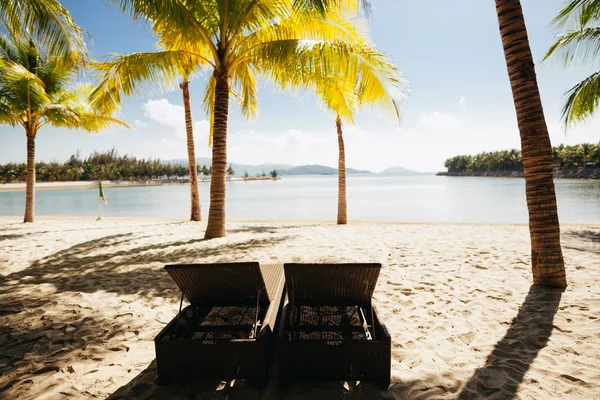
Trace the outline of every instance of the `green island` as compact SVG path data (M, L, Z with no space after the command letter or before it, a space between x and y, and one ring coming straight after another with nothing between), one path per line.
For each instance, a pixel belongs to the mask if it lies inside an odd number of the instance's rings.
M491 152L484 152L474 155L460 155L450 158L445 161L446 172L438 172L438 176L472 176L495 177L524 177L521 152L515 149ZM600 179L600 143L596 144L581 144L573 146L561 145L553 148L554 164L554 177L570 179Z
M145 182L150 181L176 183L185 183L189 181L189 172L188 165L183 163L173 163L151 158L143 159L128 155L120 155L116 149L102 152L94 152L83 159L79 153L70 156L68 160L64 162L55 161L35 163L36 178L37 182L79 182L103 180L114 181ZM0 183L18 183L26 181L27 163L8 163L0 166ZM277 170L255 176L244 175L243 180L263 180L279 179ZM212 176L212 166L197 165L197 173L207 179ZM230 164L227 170L228 179L232 178L237 173Z

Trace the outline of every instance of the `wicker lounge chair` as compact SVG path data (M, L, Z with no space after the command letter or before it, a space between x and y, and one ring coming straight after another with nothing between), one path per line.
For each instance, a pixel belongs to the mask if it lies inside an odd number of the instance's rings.
M285 389L293 380L356 381L374 381L386 389L390 383L391 355L391 341L389 333L379 318L371 300L382 264L284 264L288 302L284 308L279 330L279 384Z
M170 265L164 267L183 293L178 314L155 338L157 369L157 383L164 384L183 379L250 379L253 386L265 386L267 379L268 360L275 329L276 320L281 308L284 288L283 270L281 265L260 265L256 263L230 263L226 264ZM191 304L181 310L184 295Z

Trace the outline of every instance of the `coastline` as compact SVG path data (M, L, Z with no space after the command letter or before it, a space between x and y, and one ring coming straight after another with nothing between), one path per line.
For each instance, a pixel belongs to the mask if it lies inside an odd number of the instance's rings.
M529 223L505 222L450 222L442 221L438 222L426 221L362 220L350 220L347 225L341 226L337 225L335 219L263 219L241 218L229 218L226 222L226 226L245 223L252 224L287 224L303 226L338 226L342 228L356 226L428 226L435 227L439 226L492 227L527 227ZM66 221L109 223L121 223L128 222L143 223L206 224L206 218L198 222L194 222L187 219L164 217L137 217L133 216L119 217L104 216L102 221L97 221L97 215L84 216L70 215L46 215L36 216L34 221L51 223L55 222ZM595 222L561 222L560 226L571 227L600 228L600 221ZM0 215L0 223L19 224L26 226L34 226L36 225L23 224L21 215Z
M110 180L102 181L103 188L124 187L154 186L171 185L176 185L189 184L189 179L176 179L174 180L149 180L127 181L118 181ZM35 190L57 190L80 189L85 189L98 188L97 181L58 181L54 182L36 182ZM15 191L24 191L26 186L25 182L17 183L0 183L0 192ZM278 180L282 178L279 177L275 178L267 177L233 177L226 180L235 182L252 181ZM198 183L210 183L210 179L203 179L199 178Z
M447 172L441 171L435 174L438 176L461 177L490 177L513 178L524 178L524 171L485 171L463 172ZM554 171L554 179L589 179L593 180L600 179L600 169L591 169L582 171L575 169L568 170Z

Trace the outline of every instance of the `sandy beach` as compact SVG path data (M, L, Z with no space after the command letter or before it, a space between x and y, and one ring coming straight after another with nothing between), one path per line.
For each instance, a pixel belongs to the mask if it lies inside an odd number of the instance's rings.
M19 218L0 218L0 398L13 399L161 398L240 399L453 399L457 398L528 399L596 399L600 390L600 285L600 225L566 225L562 229L569 287L565 292L531 287L528 228L524 225L420 224L360 223L342 227L323 222L229 222L227 238L203 241L204 223L150 220L43 219L32 225L22 225ZM375 293L375 303L392 336L392 384L387 392L370 383L296 383L286 392L280 391L275 377L276 365L266 390L253 389L245 381L223 382L207 381L156 387L153 337L177 314L178 290L162 267L168 263L254 261L264 262L382 262L383 267Z

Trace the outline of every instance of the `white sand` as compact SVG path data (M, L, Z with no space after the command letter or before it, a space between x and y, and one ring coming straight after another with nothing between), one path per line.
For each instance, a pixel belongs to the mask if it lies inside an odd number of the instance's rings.
M593 399L600 393L600 255L600 226L563 226L563 243L570 287L564 292L531 289L528 230L525 225L358 224L342 227L324 223L240 222L228 224L228 238L202 241L205 223L132 220L95 222L81 219L43 220L31 226L0 218L0 358L0 398L110 398L297 399L363 398L368 399L440 399L488 397L495 399ZM201 382L160 387L153 384L155 373L153 336L177 313L177 289L162 268L167 263L235 261L245 260L268 262L376 261L384 264L374 299L392 337L392 386L384 393L371 384L301 383L282 394L274 376L263 392L251 388L242 380L227 386L218 382Z

